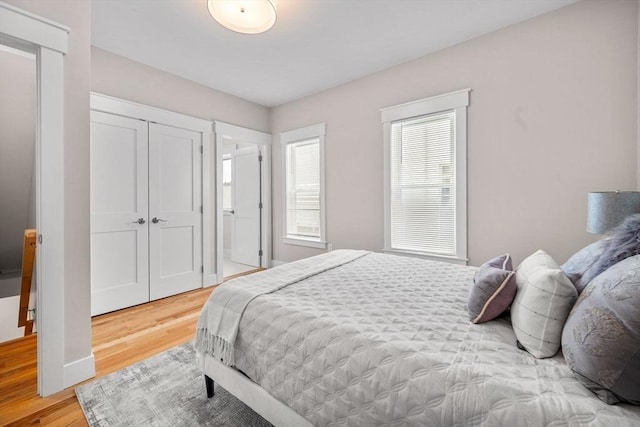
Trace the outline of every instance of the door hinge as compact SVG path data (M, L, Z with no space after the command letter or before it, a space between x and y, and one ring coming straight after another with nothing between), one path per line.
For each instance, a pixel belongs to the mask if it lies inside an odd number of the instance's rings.
M205 267L201 266L201 272L204 273L204 268Z
M263 161L263 157L262 154L259 154L258 159L259 162L262 162Z
M263 208L263 203L261 202L259 202L258 208L261 209Z
M203 151L203 145L201 145L200 148L200 152L202 155Z
M201 204L200 209L200 213L203 213L203 207Z
M263 256L263 251L261 248L259 251L259 256Z

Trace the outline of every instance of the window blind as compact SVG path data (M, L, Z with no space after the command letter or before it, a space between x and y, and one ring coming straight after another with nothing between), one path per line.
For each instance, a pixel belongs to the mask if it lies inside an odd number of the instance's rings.
M286 221L288 237L320 240L321 225L320 206L320 140L318 137L287 144L286 153Z
M456 256L456 216L455 196L456 188L455 175L455 110L451 110L390 123L391 124L390 194L391 198L391 248L395 249L450 256Z

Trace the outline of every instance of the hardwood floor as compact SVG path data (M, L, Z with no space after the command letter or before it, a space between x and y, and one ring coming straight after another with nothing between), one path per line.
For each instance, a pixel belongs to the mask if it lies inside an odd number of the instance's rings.
M195 334L195 327L200 310L214 288L207 288L194 291L92 318L92 347L96 362L96 378L103 376L173 347L193 339ZM49 397L42 398L37 395L36 376L36 335L0 344L0 425L21 426L31 425L86 426L87 424L72 387Z

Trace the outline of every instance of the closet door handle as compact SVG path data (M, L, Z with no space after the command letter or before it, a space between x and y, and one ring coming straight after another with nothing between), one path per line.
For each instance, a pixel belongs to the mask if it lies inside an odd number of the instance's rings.
M141 224L145 224L146 221L145 221L143 217L139 218L135 221L133 223Z
M152 220L153 223L156 224L160 222L167 222L167 220L155 217Z

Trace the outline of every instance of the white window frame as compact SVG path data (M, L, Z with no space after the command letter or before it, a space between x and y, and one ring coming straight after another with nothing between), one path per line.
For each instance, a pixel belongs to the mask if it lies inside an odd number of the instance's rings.
M383 126L384 164L384 252L454 263L464 265L468 263L467 254L467 108L469 104L469 96L470 88L381 109L381 119ZM431 253L394 249L391 244L391 126L392 122L451 110L455 111L456 119L455 169L456 177L456 212L456 247L455 256L447 256Z
M326 123L318 124L280 133L280 141L282 149L283 183L283 243L287 244L303 246L321 249L326 249L327 242L326 235L326 208L325 185L325 145ZM287 165L286 153L288 144L299 142L314 138L319 138L320 176L320 236L319 240L309 238L307 239L296 236L287 235L287 206L286 202L287 186L287 179L286 175Z

